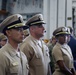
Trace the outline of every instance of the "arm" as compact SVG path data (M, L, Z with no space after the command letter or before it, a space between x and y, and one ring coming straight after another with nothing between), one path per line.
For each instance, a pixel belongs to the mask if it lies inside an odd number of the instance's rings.
M58 66L59 65L61 72L62 72L67 75L74 75L65 65L63 61L64 60L60 60L58 61L57 62Z
M32 59L34 55L34 53L33 48L29 45L28 44L21 48L22 52L23 51L27 58L29 63L30 63L30 62Z
M6 63L7 60L5 56L1 53L0 54L0 75L6 75L7 71L7 66L6 68L7 61Z

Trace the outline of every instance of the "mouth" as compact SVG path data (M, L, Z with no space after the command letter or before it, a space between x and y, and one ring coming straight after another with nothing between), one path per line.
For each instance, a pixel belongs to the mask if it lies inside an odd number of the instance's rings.
M24 38L24 36L20 37L21 40L25 39Z

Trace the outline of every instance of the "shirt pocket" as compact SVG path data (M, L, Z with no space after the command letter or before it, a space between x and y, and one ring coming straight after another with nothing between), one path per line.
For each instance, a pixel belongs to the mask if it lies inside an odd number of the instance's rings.
M37 66L41 66L42 65L42 61L40 56L39 58L37 58L34 60L34 64Z
M49 64L50 60L51 62L50 57L48 49L46 49L44 55L45 62L48 62Z
M18 75L18 69L19 65L18 62L15 62L11 64L10 69L10 75Z

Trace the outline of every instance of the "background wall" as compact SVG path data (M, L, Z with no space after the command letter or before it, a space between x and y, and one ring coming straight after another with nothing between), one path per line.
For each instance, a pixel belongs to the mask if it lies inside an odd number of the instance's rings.
M28 18L32 17L33 15L38 13L42 13L44 17L44 19L46 23L45 27L46 31L45 36L42 38L49 39L53 36L52 35L53 31L57 28L61 26L72 26L72 0L4 0L0 0L0 10L3 10L2 7L2 2L4 2L3 7L5 9L6 13L4 14L0 14L0 19L2 20L9 15L12 14L18 13L22 15L25 21L26 22ZM6 3L6 5L5 7L4 5ZM6 2L5 3L5 1L8 1ZM6 14L7 13L9 14Z
M51 36L52 38L52 34L55 29L61 26L72 26L72 0L44 0L44 1L43 5L44 4L43 8L44 20L45 20L47 25L45 27L47 32L46 33L45 37L43 38L48 38L48 40ZM46 6L45 7L45 5L46 5Z

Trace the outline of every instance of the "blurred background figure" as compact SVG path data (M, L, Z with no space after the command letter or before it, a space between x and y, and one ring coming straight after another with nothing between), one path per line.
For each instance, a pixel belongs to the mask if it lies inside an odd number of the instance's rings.
M56 40L55 36L52 36L52 37L48 43L47 45L49 49L49 51L51 62L50 61L51 72L53 73L55 69L54 68L54 63L52 55L52 50L55 44L56 44Z
M29 31L27 30L22 31L24 32L24 37L25 39L28 35L29 37Z
M68 27L70 30L70 34L71 32L70 38L68 44L70 47L71 48L74 60L74 66L76 71L76 40L73 35L73 28L72 27Z
M52 44L52 48L56 43L56 39L55 36L52 36L52 37L47 44L47 45L49 48Z
M46 45L49 41L49 39L43 39L43 40L45 43Z
M7 37L2 33L0 33L0 48L6 44L7 42Z

